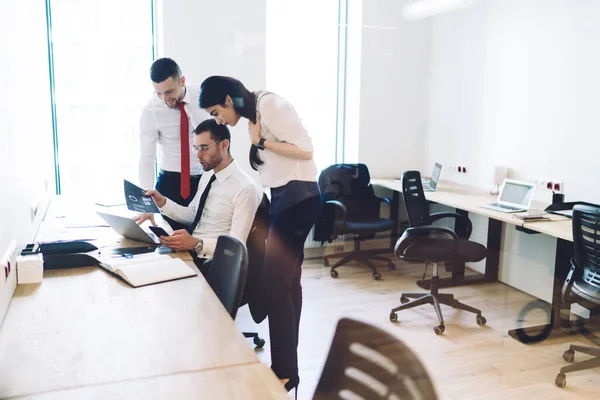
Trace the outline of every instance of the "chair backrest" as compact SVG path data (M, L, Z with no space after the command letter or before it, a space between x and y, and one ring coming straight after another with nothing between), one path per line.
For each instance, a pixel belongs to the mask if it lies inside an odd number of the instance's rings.
M240 306L245 304L249 304L251 314L256 323L259 323L266 318L266 312L260 303L262 292L261 287L262 275L269 225L269 216L270 202L265 194L258 208L246 243L248 254L248 270L245 288Z
M575 262L579 269L578 273L574 277L573 285L576 287L576 291L578 295L588 301L598 304L600 304L600 206L580 205L576 205L573 209L572 219L574 247L574 256Z
M248 254L245 244L238 239L228 235L223 235L218 238L217 243L210 268L206 277L207 281L232 318L235 318L242 296L246 281L248 265Z
M424 194L420 171L405 171L402 176L402 186L404 203L410 227L422 226L431 224L429 205Z
M367 221L379 218L379 207L380 203L370 182L370 175L366 164L335 164L322 171L318 181L324 201L335 200L339 201L345 206L347 211L346 218L349 221Z
M329 400L355 397L348 396L350 392L364 399L437 399L436 391L428 374L421 362L411 350L397 338L380 329L365 323L350 319L341 319L337 327L327 359L314 395L313 400Z

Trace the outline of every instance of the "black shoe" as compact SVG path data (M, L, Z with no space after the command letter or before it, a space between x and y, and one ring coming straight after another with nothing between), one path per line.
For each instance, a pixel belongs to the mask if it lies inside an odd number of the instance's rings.
M297 375L295 378L291 379L288 380L284 386L287 392L289 392L293 389L295 389L295 399L297 400L298 389L299 383L299 378Z

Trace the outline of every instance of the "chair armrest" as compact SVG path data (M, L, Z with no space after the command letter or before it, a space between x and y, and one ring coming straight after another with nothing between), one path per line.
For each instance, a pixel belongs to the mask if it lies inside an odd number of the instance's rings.
M388 206L390 217L391 219L392 208L390 199L386 197L377 197L381 208L381 204L382 203L386 203ZM379 212L379 216L381 216L381 209L380 207Z
M430 215L430 217L432 222L444 218L466 219L467 225L467 230L466 234L464 238L469 239L471 235L472 231L472 223L469 218L454 212L441 212L439 213L435 213Z
M421 238L427 236L431 233L444 233L450 236L454 243L453 251L457 252L459 244L459 239L456 233L452 230L446 227L434 225L426 225L424 226L407 228L401 237L396 243L394 251L395 255L400 258L404 254L405 250Z
M378 197L378 198L380 202L384 202L391 206L391 200L389 198L385 197Z
M331 208L333 209L333 215L334 215L332 236L335 237L340 232L342 232L342 229L345 223L347 214L347 210L346 206L342 203L336 200L330 200L325 202L324 207Z

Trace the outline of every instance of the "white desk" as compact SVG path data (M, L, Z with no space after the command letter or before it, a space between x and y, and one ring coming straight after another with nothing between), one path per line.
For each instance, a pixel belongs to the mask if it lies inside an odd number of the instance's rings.
M570 309L561 302L561 289L570 267L570 259L573 254L572 220L566 217L557 215L550 215L551 221L525 222L511 214L482 208L481 205L495 202L498 198L482 189L445 181L441 181L435 192L425 192L426 200L455 208L457 213L467 216L469 212L488 217L488 228L486 266L484 277L470 276L464 277L464 271L453 273L452 278L440 279L440 287L447 287L475 283L498 281L498 276L500 244L502 223L507 223L515 226L527 233L541 233L557 238L557 244L555 252L555 261L551 319L549 324L520 330L516 329L508 332L513 337L520 336L519 339L527 338L523 333L533 336L562 327L567 327L561 320L561 312ZM382 186L394 191L394 205L391 210L396 210L396 219L399 203L399 195L402 191L401 181L390 179L372 179L371 184ZM531 209L545 209L547 204L536 202L532 204ZM416 282L422 287L428 288L428 280ZM464 227L456 225L456 231L460 234Z

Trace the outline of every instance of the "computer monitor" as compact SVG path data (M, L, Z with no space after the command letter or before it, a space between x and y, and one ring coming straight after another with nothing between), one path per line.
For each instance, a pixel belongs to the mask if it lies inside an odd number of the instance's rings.
M521 206L526 209L528 209L531 203L535 187L535 185L528 182L517 181L517 180L506 179L498 199L498 203L514 206Z
M433 169L430 182L430 186L434 189L436 188L440 178L442 166L441 164L436 162Z

